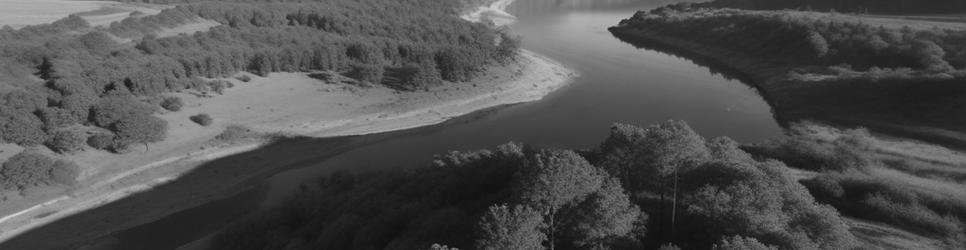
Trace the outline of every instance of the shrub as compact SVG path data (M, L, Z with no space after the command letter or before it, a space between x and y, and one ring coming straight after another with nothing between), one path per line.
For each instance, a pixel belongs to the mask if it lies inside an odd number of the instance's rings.
M349 75L351 77L361 81L372 83L381 83L383 76L384 72L384 68L380 65L368 64L356 64L353 68Z
M76 180L80 172L79 166L75 163L70 161L64 160L57 160L53 165L50 171L50 175L52 180L56 183L71 185L76 184Z
M41 120L44 124L44 129L48 131L52 131L58 129L77 123L76 116L70 111L65 109L57 108L46 107L39 110L39 115Z
M255 133L249 128L243 126L237 125L231 125L226 127L224 131L220 134L215 137L215 140L223 142L231 142L243 139L251 138Z
M225 81L221 80L216 80L214 81L208 82L208 86L210 90L220 95L223 95L225 89L232 87L230 82Z
M87 139L87 144L92 147L99 150L108 150L113 146L115 137L113 134L101 133L92 136Z
M70 153L82 150L86 140L85 134L79 131L67 129L68 130L59 130L54 132L51 137L48 141L46 145L51 149L57 152L62 153Z
M204 126L208 126L212 124L213 120L210 115L209 115L205 113L201 113L203 114L199 114L189 117L190 120L200 125Z
M183 100L179 97L167 97L162 101L161 106L165 109L171 111L180 111L184 105Z
M246 83L251 81L253 79L250 76L246 75L241 75L234 78L242 82L246 82Z

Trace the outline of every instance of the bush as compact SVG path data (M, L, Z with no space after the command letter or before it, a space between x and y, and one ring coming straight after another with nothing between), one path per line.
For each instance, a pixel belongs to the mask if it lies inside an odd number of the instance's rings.
M76 180L80 172L79 166L75 163L70 161L64 160L57 160L53 165L50 171L50 175L52 180L56 183L68 185L76 184Z
M99 150L108 150L113 146L115 138L113 134L102 133L98 134L92 136L87 139L87 144L92 147Z
M161 106L165 109L171 111L180 111L184 105L183 100L179 97L167 97L162 101Z
M246 82L246 83L251 81L253 79L250 76L246 75L241 75L234 78L242 82Z
M376 84L381 83L383 76L384 72L384 68L380 65L368 64L358 64L354 65L352 70L349 74L349 76L357 80Z
M217 80L209 82L208 83L209 89L214 92L220 95L224 95L224 90L231 87L231 83L221 80Z
M204 126L208 126L212 124L213 120L210 115L209 115L205 113L201 113L203 114L199 114L189 117L190 120L200 125Z
M52 135L50 139L47 143L48 147L53 150L60 153L71 153L82 150L87 138L86 138L84 133L76 130L63 130L55 131Z
M220 134L215 137L215 140L222 142L233 142L239 140L250 138L255 134L251 129L243 126L237 125L231 125L226 127L224 131Z

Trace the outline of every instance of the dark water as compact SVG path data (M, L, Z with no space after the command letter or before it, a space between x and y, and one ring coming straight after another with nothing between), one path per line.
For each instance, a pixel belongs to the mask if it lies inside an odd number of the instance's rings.
M277 203L304 181L337 169L367 170L412 167L428 164L433 155L453 150L468 150L490 148L513 140L540 147L589 148L603 140L612 124L618 122L644 126L672 119L686 121L705 137L728 136L742 142L756 142L781 136L781 129L775 120L767 103L751 87L687 60L656 51L636 48L613 37L606 29L640 9L655 7L664 3L630 3L614 1L520 0L509 11L519 17L519 22L512 26L512 31L525 37L523 47L558 61L578 71L582 75L570 85L538 102L495 109L442 125L408 131L390 139L356 149L312 166L284 172L266 180L253 191L245 192L234 197L177 213L158 221L114 234L119 249L168 249L203 237L239 215L222 211L250 211ZM189 225L196 230L185 230L185 225Z

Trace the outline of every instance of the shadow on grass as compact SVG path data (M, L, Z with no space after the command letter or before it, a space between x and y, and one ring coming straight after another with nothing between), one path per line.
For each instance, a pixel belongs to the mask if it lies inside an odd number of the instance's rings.
M264 190L255 187L274 175L314 163L322 162L346 152L366 146L408 136L434 134L448 127L481 119L511 105L505 105L475 112L437 125L401 131L361 136L350 136L330 138L288 138L279 140L255 150L212 160L199 166L175 180L107 204L66 217L26 232L0 244L0 249L173 249L216 231L257 209L265 195Z

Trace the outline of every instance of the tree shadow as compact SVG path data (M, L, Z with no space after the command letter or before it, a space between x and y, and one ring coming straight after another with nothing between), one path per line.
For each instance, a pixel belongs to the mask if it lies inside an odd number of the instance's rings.
M301 137L280 139L255 150L228 156L206 162L175 180L83 212L66 217L23 233L0 244L1 249L174 249L216 231L256 210L265 194L263 190L255 187L274 175L314 163L318 163L355 149L407 136L419 136L435 134L449 127L485 118L510 105L505 105L479 111L435 125L401 131L359 136L348 136L328 138L315 138ZM57 211L42 214L48 217Z

